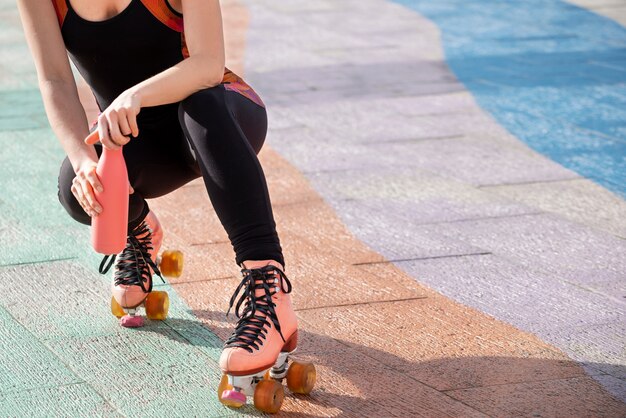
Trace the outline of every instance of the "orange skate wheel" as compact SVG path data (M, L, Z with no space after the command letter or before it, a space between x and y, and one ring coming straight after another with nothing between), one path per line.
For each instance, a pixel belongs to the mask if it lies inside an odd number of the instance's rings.
M311 363L306 363L292 362L289 366L287 374L287 386L292 392L302 394L309 394L312 390L315 384L316 378L316 371L315 366Z
M167 316L169 308L169 297L167 292L161 291L153 291L146 296L145 304L146 316L152 320L165 320Z
M175 250L169 250L163 252L161 256L161 260L159 264L159 268L162 274L167 277L172 278L177 278L182 275L183 265L183 260L184 258L182 252Z
M273 414L279 411L282 405L284 397L284 393L283 386L278 382L272 379L268 380L261 380L257 385L254 392L254 405L260 411Z
M126 313L121 306L116 300L114 297L111 297L111 311L113 315L119 319L120 318L126 315Z

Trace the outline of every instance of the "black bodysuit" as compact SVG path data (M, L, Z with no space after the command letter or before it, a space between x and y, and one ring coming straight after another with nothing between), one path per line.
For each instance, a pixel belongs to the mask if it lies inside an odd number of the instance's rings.
M130 181L135 191L130 197L129 214L129 230L140 224L150 210L145 199L163 196L201 175L215 210L228 234L236 254L236 261L272 259L284 264L264 175L256 155L264 143L267 127L267 117L263 102L243 80L227 69L221 85L194 93L179 103L142 108L138 116L139 136L132 139L123 149ZM171 8L167 0L132 0L128 7L111 19L95 22L84 20L73 10L68 0L53 0L64 41L70 57L91 88L100 109L104 110L125 90L187 58L188 54L184 38L182 15ZM91 219L84 211L72 193L71 188L75 174L67 157L61 167L59 179L59 199L70 215L81 223L90 224ZM102 147L95 146L99 156Z

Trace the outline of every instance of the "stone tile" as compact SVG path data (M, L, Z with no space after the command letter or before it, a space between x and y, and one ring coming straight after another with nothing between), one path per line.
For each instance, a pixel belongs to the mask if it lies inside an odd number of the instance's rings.
M448 296L453 296L460 302L526 330L542 336L545 340L560 347L564 347L581 342L581 338L573 338L573 329L577 327L594 327L607 322L618 321L625 313L623 305L603 295L583 289L576 285L560 279L560 276L539 271L510 261L509 257L494 255L482 255L452 258L408 261L397 263L400 267L423 283ZM534 313L528 316L529 309Z
M610 397L599 384L589 377L577 377L568 379L550 380L542 382L525 383L452 391L446 393L468 405L479 408L490 416L574 416L584 415L595 416L623 416L626 412L626 405Z
M495 143L488 144L470 137L444 139L433 141L420 141L413 143L372 144L372 153L380 155L387 165L395 164L411 166L443 176L476 185L486 185L568 179L577 178L578 175L543 157L528 150L522 151L499 145ZM481 158L475 158L479 154Z
M37 337L44 340L66 337L85 337L95 335L108 335L116 332L115 322L110 312L109 286L108 281L98 276L96 267L91 272L74 260L49 263L31 264L0 268L0 305L4 306L16 320L23 324ZM40 287L45 282L47 291L33 293L31 289ZM113 320L92 321L94 317Z
M151 209L155 211L164 229L164 236L166 240L179 244L201 245L228 242L228 237L213 208L203 184L183 187L162 198L149 202Z
M6 408L4 394L49 386L54 386L81 383L81 379L74 373L52 352L40 341L11 316L11 314L2 307L0 307L0 358L0 408Z
M300 316L307 329L328 335L362 354L430 386L442 391L460 388L489 386L517 382L525 382L584 375L584 371L565 356L533 336L521 332L512 327L436 295L426 299L391 303L380 303L300 312ZM380 317L394 318L392 321L379 321Z
M455 237L458 241L479 247L505 258L530 270L548 273L565 281L585 287L602 291L603 287L622 282L626 260L623 256L626 251L626 245L623 240L557 217L551 214L525 215L507 218L497 218L445 224L439 224L439 233L449 237ZM621 299L621 294L610 295Z
M0 247L4 249L10 248L12 251L2 251L0 254L0 266L14 265L18 264L60 260L74 258L79 255L80 249L76 249L76 244L66 241L72 235L60 227L52 228L38 228L30 224L20 224L12 217L6 217L0 221ZM36 242L31 239L35 236L39 237Z
M98 274L95 267L89 269L84 266L86 260L74 260L51 263L32 264L0 268L0 303L10 314L40 340L48 342L64 339L83 339L122 335L127 335L128 331L120 327L110 311L110 286L111 274L104 276ZM170 299L170 310L167 322L147 321L149 328L169 328L197 333L193 330L194 316L189 314L187 306L171 288L168 284L163 284L156 277L154 289L168 292ZM54 291L31 293L32 288L38 288L43 281ZM204 337L207 345L211 345L210 335Z
M449 416L484 416L480 412L450 400L447 396L417 381L408 374L401 373L389 366L367 356L342 341L306 330L300 332L300 346L304 350L298 355L302 359L313 362L318 370L318 389L312 393L310 404L298 403L298 410L310 414L315 414L314 409L310 409L312 403L322 406L330 405L342 412L340 416L378 416L401 417L411 416L420 417ZM407 402L398 402L397 389L402 387L402 396ZM290 411L289 403L284 410ZM332 415L326 412L322 416Z
M568 351L574 359L580 360L584 365L622 380L626 382L626 362L623 357L625 346L626 348L626 325L624 324L623 315L612 322L591 326L577 327L573 329L563 330L563 336L565 337ZM619 397L626 403L626 392Z
M622 198L615 195L598 185L587 179L576 179L574 180L553 182L485 187L483 190L507 197L507 198L521 202L529 206L564 217L569 220L625 238L626 234L626 203Z
M220 377L215 360L207 356L176 332L162 328L144 328L134 332L128 332L118 335L75 340L60 340L50 343L51 348L60 355L63 360L71 363L74 370L97 391L107 398L112 406L125 415L139 415L172 414L214 416L223 414L228 415L230 411L218 403L215 396ZM141 391L135 390L139 384Z
M615 398L620 400L625 403L626 402L624 394L626 393L626 380L616 378L610 375L593 375L594 380L598 382L605 389Z
M61 386L36 388L28 391L0 393L0 414L7 416L66 416L83 417L96 416L119 417L123 416L91 387L87 384L78 383Z
M310 174L313 186L323 191L337 211L343 215L358 218L367 214L382 219L387 218L389 223L394 222L416 224L465 220L473 218L480 218L518 215L526 213L536 213L538 210L505 198L496 197L488 192L483 192L462 182L438 176L426 171L402 167L387 167L378 169L371 167L354 170L345 170Z
M375 270L369 265L353 265L345 264L335 259L324 260L321 256L313 262L309 256L292 260L288 267L287 274L293 286L292 297L295 309L299 311L315 308L338 306L383 301L426 298L429 293L405 275L394 273L394 267L388 264ZM241 280L240 276L193 282L176 282L173 286L177 293L193 306L195 314L202 318L206 317L202 312L226 312L231 297ZM306 251L299 251L299 254L306 254Z

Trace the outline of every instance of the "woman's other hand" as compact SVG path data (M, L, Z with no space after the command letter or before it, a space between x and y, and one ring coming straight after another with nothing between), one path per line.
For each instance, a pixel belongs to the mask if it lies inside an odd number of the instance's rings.
M132 137L137 137L139 133L137 122L137 116L141 109L141 104L139 94L131 90L127 90L115 99L108 108L103 111L98 118L98 132L100 141L105 148L116 150L128 143Z

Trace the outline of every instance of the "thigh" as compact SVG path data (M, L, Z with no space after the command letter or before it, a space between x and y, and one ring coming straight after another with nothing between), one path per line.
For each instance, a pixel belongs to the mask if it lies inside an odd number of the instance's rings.
M214 87L198 91L180 102L178 113L180 125L184 127L187 131L188 138L192 141L205 137L209 130L210 141L230 141L237 137L243 139L257 155L263 146L267 131L267 114L265 108L259 105L236 91L225 89L223 85ZM190 135L189 129L194 130L196 135Z

